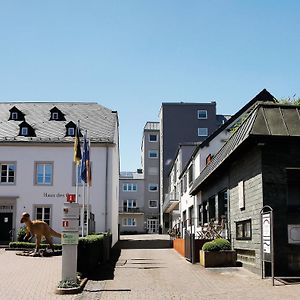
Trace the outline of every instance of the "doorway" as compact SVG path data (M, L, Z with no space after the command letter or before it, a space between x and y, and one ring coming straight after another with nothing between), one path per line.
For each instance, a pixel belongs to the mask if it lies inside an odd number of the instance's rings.
M13 217L13 213L0 213L0 242L9 242L11 239L11 235L10 231L12 230Z
M147 219L147 227L148 233L157 233L158 231L158 219Z

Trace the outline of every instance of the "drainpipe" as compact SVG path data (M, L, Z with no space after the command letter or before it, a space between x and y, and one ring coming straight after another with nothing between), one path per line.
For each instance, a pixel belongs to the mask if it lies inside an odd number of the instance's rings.
M108 219L107 221L108 215L107 211L108 207L108 157L109 155L108 146L106 146L106 162L105 179L105 231L107 231L107 227Z

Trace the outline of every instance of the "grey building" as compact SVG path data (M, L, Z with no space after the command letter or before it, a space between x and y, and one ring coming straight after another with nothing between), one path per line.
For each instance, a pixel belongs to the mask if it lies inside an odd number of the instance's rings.
M196 179L191 190L191 195L197 195L201 192L201 203L199 203L199 211L203 212L206 206L208 218L215 218L224 213L224 203L228 208L228 222L229 234L233 247L237 252L239 260L245 265L257 271L261 271L262 259L262 247L267 254L268 248L263 247L260 214L261 209L267 205L273 208L274 219L274 263L276 276L299 276L300 272L299 246L300 242L300 162L298 154L300 150L300 129L299 106L285 105L274 103L274 98L264 90L264 97L270 99L270 103L258 102L254 109L250 112L227 142ZM199 222L206 222L200 218Z
M168 182L168 175L171 169L179 144L204 141L207 137L215 131L222 122L226 120L225 116L221 117L216 115L216 102L206 103L187 103L182 102L178 103L162 103L160 111L160 205L161 209L160 218L160 222L165 231L169 226L169 216L163 214L163 207L165 200L165 194L168 194L169 189Z
M146 231L146 227L144 225L144 177L142 170L138 169L137 172L120 172L119 197L119 219L120 233L143 233Z
M159 224L159 122L147 122L144 128L141 149L141 160L142 168L137 170L137 172L121 172L120 176L119 207L119 215L120 233L127 233L131 232L140 233L154 233L158 232Z
M159 180L159 158L160 140L159 136L160 130L160 124L157 122L147 122L144 128L143 132L143 136L141 149L142 157L142 167L144 171L144 196L145 204L144 209L145 217L145 221L147 225L147 232L151 233L158 232L159 220L159 201L160 197Z

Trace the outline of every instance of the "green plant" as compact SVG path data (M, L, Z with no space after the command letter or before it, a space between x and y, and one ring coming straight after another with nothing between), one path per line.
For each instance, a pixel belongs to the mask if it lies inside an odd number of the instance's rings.
M220 250L231 250L231 245L229 241L225 239L221 238L218 238L214 240L214 242Z
M229 241L225 239L221 238L218 238L212 241L208 242L207 242L203 244L202 249L204 251L218 251L227 250L231 250L231 246Z
M10 242L9 244L9 248L20 249L34 249L35 247L35 243L25 242ZM55 244L53 245L55 250L60 250L62 249L62 245L60 244ZM46 249L48 245L46 244L41 244L40 247L42 249Z
M220 250L216 244L215 245L214 241L209 241L211 242L207 242L203 244L202 249L204 251L218 251Z
M23 241L26 234L26 226L23 226L19 228L17 234L17 241L21 242Z
M77 277L77 280L71 279L61 280L58 285L58 288L78 288L80 285L80 281Z

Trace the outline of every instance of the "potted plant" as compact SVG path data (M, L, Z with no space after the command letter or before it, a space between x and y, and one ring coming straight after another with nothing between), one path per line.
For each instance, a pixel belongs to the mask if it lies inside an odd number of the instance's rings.
M200 251L200 264L205 267L229 267L236 266L236 251L232 250L231 249L231 245L229 241L225 239L221 238L218 238L214 240L209 242L205 243Z

